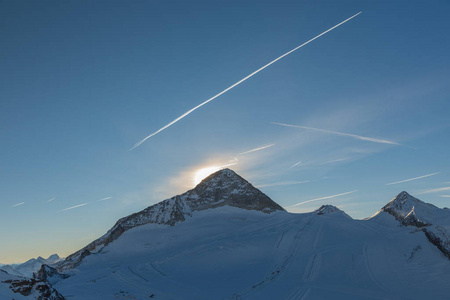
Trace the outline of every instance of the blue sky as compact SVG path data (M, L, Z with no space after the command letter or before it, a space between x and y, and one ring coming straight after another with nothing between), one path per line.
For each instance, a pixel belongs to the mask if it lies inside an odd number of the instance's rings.
M52 254L68 255L103 234L120 218L193 187L195 174L201 168L227 165L293 213L310 211L325 203L337 205L355 218L369 217L402 190L440 207L449 206L450 168L448 157L450 129L450 41L448 37L450 3L445 1L157 1L1 1L0 6L0 138L0 240L0 262L9 263ZM360 11L360 15L277 62L129 152L133 145L190 109L218 93L279 56ZM434 175L391 185L386 184L424 176ZM399 145L376 142L365 138L394 142ZM278 125L273 122L329 131Z

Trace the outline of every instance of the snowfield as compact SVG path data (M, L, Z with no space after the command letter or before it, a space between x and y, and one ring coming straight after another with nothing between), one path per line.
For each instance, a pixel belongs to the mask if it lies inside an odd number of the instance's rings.
M340 211L319 215L315 212L306 214L296 214L277 212L268 215L257 211L248 211L231 207L223 207L194 213L191 219L173 226L150 224L137 227L126 232L117 240L104 248L100 253L88 256L78 268L71 271L72 276L53 285L62 294L68 299L207 299L441 299L447 299L450 292L450 264L447 258L433 245L428 241L424 233L412 227L400 227L393 217L384 212L372 219L362 221L350 219Z
M301 214L289 213L230 169L217 172L201 182L196 188L121 219L103 236L51 267L42 267L35 278L41 284L45 284L55 299L126 299L194 300L235 299L271 300L276 299L294 300L305 299L450 299L450 210L438 208L402 192L372 217L365 220L355 220L334 206L325 205L313 212ZM0 299L22 299L37 298L37 284L33 285L33 293L26 297L11 292L6 281L16 277L0 270ZM66 273L62 277L57 271Z

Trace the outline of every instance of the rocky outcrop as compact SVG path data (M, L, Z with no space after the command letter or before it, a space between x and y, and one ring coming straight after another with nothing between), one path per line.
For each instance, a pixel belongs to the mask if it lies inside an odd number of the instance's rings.
M78 266L83 260L87 256L93 253L97 253L110 243L118 238L126 231L135 227L151 223L168 225L173 226L177 223L185 221L187 217L191 217L193 212L216 208L224 206L230 206L248 210L253 210L260 211L264 213L271 213L277 211L284 211L284 209L259 190L253 186L247 181L230 169L223 169L207 177L193 189L151 206L139 212L130 215L119 220L105 235L91 243L82 249L69 256L62 262L57 265L56 269L60 272L64 272Z
M36 273L34 274L33 278L39 281L44 281L53 283L62 279L66 279L70 276L66 274L61 274L54 268L47 265L42 265L41 269Z
M59 292L54 289L50 283L32 278L30 279L18 279L12 280L14 279L3 281L3 283L9 284L9 288L15 293L20 294L24 296L32 296L38 300L63 300L65 299Z

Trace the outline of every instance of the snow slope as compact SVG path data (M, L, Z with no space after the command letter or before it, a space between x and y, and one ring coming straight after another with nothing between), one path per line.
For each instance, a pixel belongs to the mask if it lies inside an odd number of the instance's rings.
M310 213L298 214L289 213L231 170L226 169L213 174L192 190L159 203L122 219L104 236L72 255L57 266L67 274L59 276L54 268L43 267L36 279L49 282L67 299L194 299L249 299L258 300L271 299L447 299L450 292L450 261L446 256L445 247L448 243L448 211L423 202L403 192L381 209L374 217L364 220L354 220L335 206L325 205ZM438 237L431 236L435 230L442 230ZM0 285L0 294L5 287Z
M203 299L439 299L448 299L450 274L450 263L435 246L429 242L423 232L411 233L417 230L413 227L398 226L396 220L388 215L386 219L353 220L339 211L330 209L325 213L292 214L281 211L268 214L231 207L219 208L195 212L192 217L174 226L155 224L148 224L130 229L100 252L86 257L82 264L69 272L72 276L53 285L56 289L70 299Z
M85 257L93 253L97 253L110 243L115 240L128 230L138 226L151 223L158 224L172 225L182 222L191 217L193 212L225 206L229 206L236 207L247 210L254 210L269 213L277 211L284 211L284 209L233 171L229 169L223 169L212 174L206 178L193 189L185 193L163 201L149 207L141 211L120 219L106 234L75 253L67 257L64 262L60 263L57 269L62 272L67 271L77 266L83 261Z

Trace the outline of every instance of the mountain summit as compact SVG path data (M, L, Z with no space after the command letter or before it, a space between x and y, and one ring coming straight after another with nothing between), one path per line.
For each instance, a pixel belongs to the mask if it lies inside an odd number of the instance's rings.
M428 203L426 203L412 196L405 191L402 191L377 213L384 212L390 214L403 226L414 226L420 228L425 234L429 241L437 247L446 257L450 259L450 210L446 209L442 209Z
M216 208L224 206L230 206L242 209L260 211L264 213L271 213L277 211L285 211L282 207L269 198L269 197L253 186L247 181L230 169L222 169L210 175L200 182L195 188L184 193L158 203L138 212L118 220L116 224L103 236L82 249L67 257L65 261L60 264L57 269L60 271L65 271L77 266L86 256L92 253L97 253L107 245L118 238L126 231L132 228L150 223L161 224L173 226L177 223L185 221L187 217L191 217L193 212Z
M431 204L422 201L412 196L405 191L402 191L393 199L387 204L381 210L390 214L393 216L405 226L410 225L418 227L422 227L427 226L433 223L433 219L440 213L441 209Z

